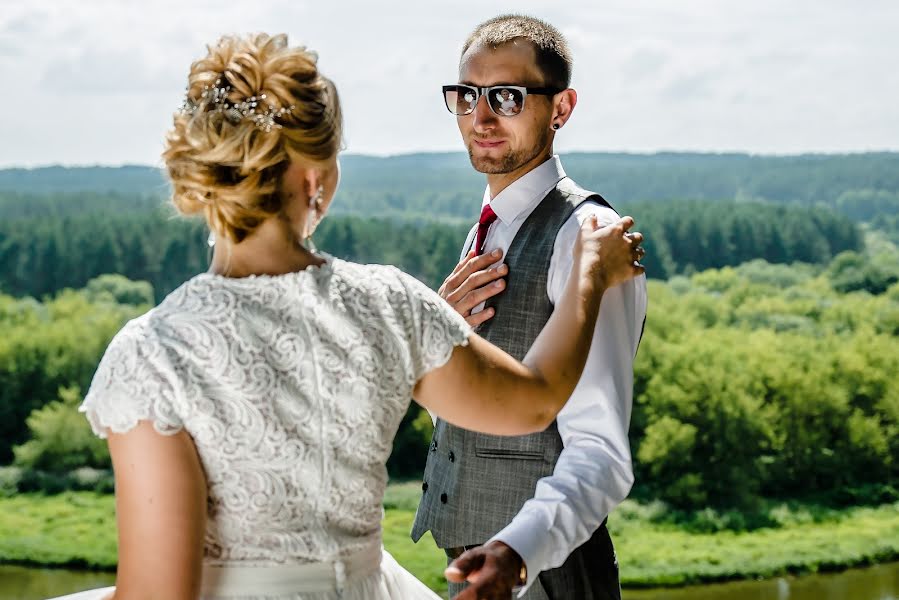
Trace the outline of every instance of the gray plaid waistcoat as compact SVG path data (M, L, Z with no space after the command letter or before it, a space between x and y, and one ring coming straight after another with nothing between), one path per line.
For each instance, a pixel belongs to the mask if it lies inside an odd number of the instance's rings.
M563 447L555 421L543 432L522 436L492 436L466 430L437 419L422 483L422 495L411 534L417 542L426 531L431 531L439 548L450 548L483 543L508 524L527 500L533 497L538 480L551 474ZM487 306L495 306L496 316L482 324L476 332L521 361L552 314L553 306L546 292L550 260L557 233L579 204L588 199L609 206L599 195L583 190L566 177L547 195L525 221L513 240L505 257L509 269L505 291L487 301Z

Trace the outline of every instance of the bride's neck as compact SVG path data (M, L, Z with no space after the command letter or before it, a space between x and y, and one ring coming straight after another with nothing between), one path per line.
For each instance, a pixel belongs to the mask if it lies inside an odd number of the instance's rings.
M322 258L307 250L285 221L272 217L264 222L239 243L232 243L229 239L217 240L208 272L234 278L245 277L251 275L279 275L303 270L312 265L319 266L325 262Z

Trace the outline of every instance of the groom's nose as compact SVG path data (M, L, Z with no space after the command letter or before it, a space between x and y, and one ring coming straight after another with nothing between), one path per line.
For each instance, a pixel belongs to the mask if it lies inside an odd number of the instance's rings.
M472 114L473 122L473 126L476 131L481 132L489 130L494 128L498 122L498 118L490 109L486 96L482 95L478 100L476 105Z

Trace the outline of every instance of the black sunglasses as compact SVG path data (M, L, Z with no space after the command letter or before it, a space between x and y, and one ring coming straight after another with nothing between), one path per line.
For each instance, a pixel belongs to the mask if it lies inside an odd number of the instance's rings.
M448 111L455 115L462 116L472 113L481 95L485 96L492 112L498 116L511 117L518 115L523 111L525 98L529 94L551 96L560 93L564 89L549 87L530 87L510 85L502 85L486 87L479 87L462 84L443 85L444 98Z

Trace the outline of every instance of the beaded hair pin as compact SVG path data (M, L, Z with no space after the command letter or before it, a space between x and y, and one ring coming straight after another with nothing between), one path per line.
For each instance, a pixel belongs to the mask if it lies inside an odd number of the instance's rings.
M217 79L214 85L205 85L199 102L193 101L190 97L186 97L179 111L183 114L192 115L202 108L212 106L211 111L221 112L227 120L235 124L244 119L250 120L259 128L269 133L273 128L282 128L281 124L277 123L276 119L292 112L296 108L294 104L289 107L276 108L273 104L266 102L267 110L260 109L259 104L266 101L266 93L259 96L251 96L240 102L228 102L227 98L232 86L221 86L221 79Z

